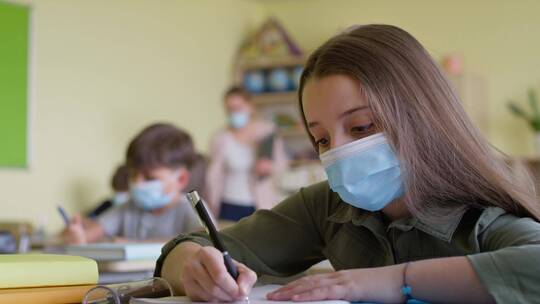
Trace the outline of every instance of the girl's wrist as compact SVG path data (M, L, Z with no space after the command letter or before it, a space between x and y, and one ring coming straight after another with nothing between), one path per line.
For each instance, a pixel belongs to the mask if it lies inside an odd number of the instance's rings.
M408 268L410 264L410 262L406 262L408 263L398 264L397 276L399 283L397 290L395 291L398 295L399 301L399 303L406 303L409 298L404 292L404 291L408 286L407 280L407 276Z
M402 303L413 304L427 304L427 303L420 300L415 299L412 294L413 288L410 284L410 267L412 266L412 262L408 262L404 264L403 263L402 278L402 286L400 290L403 298Z
M384 273L378 282L374 282L376 285L369 284L363 292L364 292L361 298L376 302L395 303L406 303L407 297L402 292L402 288L404 284L404 272L406 264L399 264L376 269Z
M402 282L400 290L401 296L402 294L403 299L402 303L406 303L407 301L408 300L412 298L411 291L412 293L412 289L408 282L408 270L411 263L412 262L407 262L403 264L402 265L402 269L401 274L402 272L401 278L402 276Z

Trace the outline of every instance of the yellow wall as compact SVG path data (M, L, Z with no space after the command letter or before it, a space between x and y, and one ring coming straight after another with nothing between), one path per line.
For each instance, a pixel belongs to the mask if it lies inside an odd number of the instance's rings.
M491 0L471 1L464 0L450 1L412 0L408 1L325 0L274 0L264 2L265 12L278 18L299 44L309 50L313 50L326 39L340 30L354 24L383 23L393 24L404 28L420 40L436 59L440 59L443 55L450 53L463 54L466 72L481 76L487 83L489 126L488 137L495 146L510 154L533 154L533 134L524 122L510 114L506 107L507 99L514 98L525 104L527 88L534 86L540 93L540 40L537 35L540 31L540 1L530 0L515 1Z
M237 0L16 0L20 3L29 3L33 9L32 45L33 51L31 118L31 164L28 170L0 169L1 208L0 219L27 219L33 221L46 216L51 231L61 227L61 220L54 207L61 201L71 213L88 208L109 194L108 182L112 168L122 160L125 147L131 137L146 124L157 120L174 122L189 129L200 149L205 150L212 132L225 123L219 96L231 80L230 70L235 51L246 33L256 27L265 16L276 15L304 49L311 50L340 29L356 23L391 23L405 28L418 38L437 59L450 52L464 54L466 70L480 75L488 81L490 129L489 137L496 146L509 153L532 153L532 134L523 122L511 116L506 110L505 101L509 98L525 99L525 91L530 86L540 87L540 41L536 37L540 30L540 1L445 1L285 0L260 1Z
M37 0L16 2L32 4L33 94L31 105L31 150L30 168L26 170L0 169L0 219L25 219L36 221L43 216L48 218L49 230L60 229L62 222L54 207L61 202L70 213L88 208L109 194L109 180L112 169L122 160L125 148L130 138L144 126L154 121L170 121L190 129L199 148L205 150L212 132L225 123L221 105L221 94L231 80L230 65L237 48L247 31L257 24L261 16L260 8L256 3L240 0L219 1L93 0Z

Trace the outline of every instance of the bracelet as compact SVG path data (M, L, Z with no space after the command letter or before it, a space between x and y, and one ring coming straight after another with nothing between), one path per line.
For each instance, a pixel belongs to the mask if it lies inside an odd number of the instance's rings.
M410 262L407 262L404 267L403 274L403 286L401 287L401 291L404 296L406 296L406 300L408 301L408 300L412 299L411 292L412 294L412 289L407 283L407 270L410 264Z
M407 283L407 271L408 267L411 262L407 262L404 267L403 274L403 285L401 289L402 294L406 297L406 304L426 304L428 303L418 300L414 299L411 294L412 293L412 289Z

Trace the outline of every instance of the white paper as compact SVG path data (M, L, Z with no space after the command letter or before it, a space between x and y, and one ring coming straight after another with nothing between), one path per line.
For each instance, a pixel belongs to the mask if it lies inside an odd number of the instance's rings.
M274 304L278 303L283 304L298 303L287 301L271 301L266 299L266 294L275 290L282 286L280 285L266 285L253 288L249 296L249 302L245 301L233 302L239 304L270 304L270 303ZM151 299L147 298L143 299L133 299L129 302L132 304L181 304L202 303L206 302L192 302L188 297L182 296L178 296L176 297L168 297L156 299ZM347 304L350 302L338 300L330 300L328 301L320 301L310 302L310 303L333 304Z

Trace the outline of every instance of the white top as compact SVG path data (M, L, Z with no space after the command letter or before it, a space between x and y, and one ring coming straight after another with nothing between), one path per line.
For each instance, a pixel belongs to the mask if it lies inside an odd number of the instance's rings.
M255 150L252 146L239 142L233 138L224 148L224 163L225 169L223 195L221 200L243 206L253 206L253 195L250 188L250 177L255 161Z

